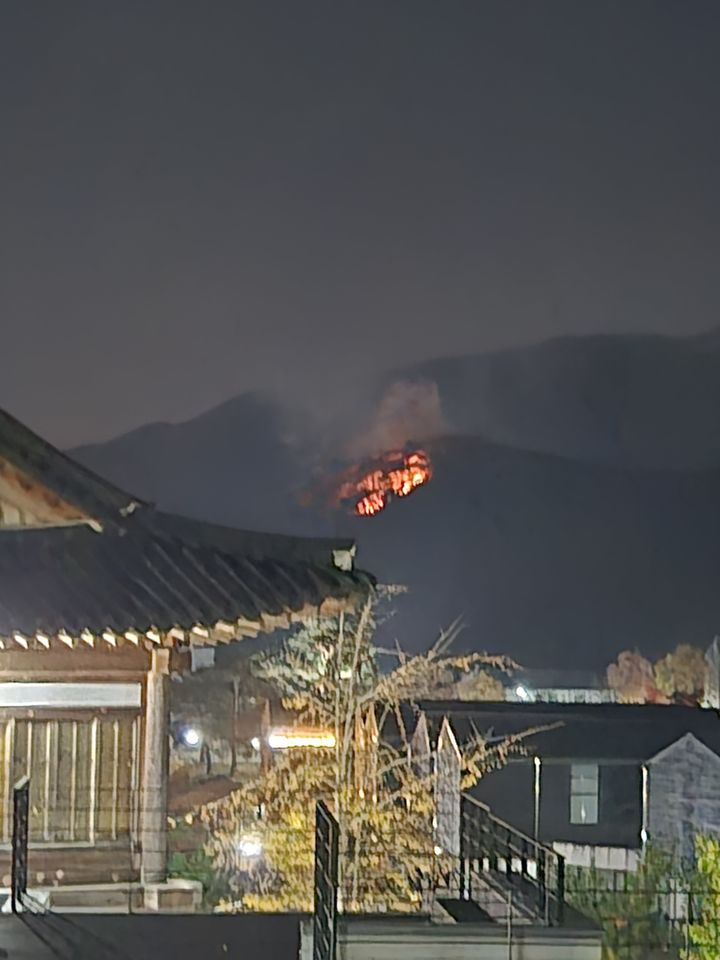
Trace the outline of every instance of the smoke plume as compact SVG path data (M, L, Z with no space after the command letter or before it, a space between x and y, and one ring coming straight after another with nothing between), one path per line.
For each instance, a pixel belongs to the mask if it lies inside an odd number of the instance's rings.
M369 427L358 435L349 445L348 454L352 459L375 456L389 450L402 449L409 441L418 442L446 432L447 425L442 413L439 391L436 383L429 381L397 381L386 390L377 407Z

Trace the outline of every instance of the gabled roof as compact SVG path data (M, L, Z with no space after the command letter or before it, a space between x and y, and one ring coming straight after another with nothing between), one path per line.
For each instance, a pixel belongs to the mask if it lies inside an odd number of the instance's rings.
M234 529L164 513L107 483L27 430L13 418L0 412L0 457L92 517L93 523L0 530L0 644L41 647L63 644L68 647L102 638L113 645L145 639L166 643L191 639L196 643L226 641L338 609L367 592L373 582L370 576L353 570L354 545L352 541L289 537Z
M720 764L720 756L701 741L693 733L687 733L660 751L648 760L649 765L655 764L666 760L676 753L694 753L703 757L705 761L716 765Z

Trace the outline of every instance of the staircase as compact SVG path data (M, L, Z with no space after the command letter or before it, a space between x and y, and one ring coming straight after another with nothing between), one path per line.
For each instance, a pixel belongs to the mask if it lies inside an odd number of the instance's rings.
M463 796L461 810L461 843L459 875L448 879L445 889L436 891L436 900L452 918L459 922L482 918L500 923L539 924L547 926L561 926L565 915L564 859L551 848L524 834L492 814L487 806L468 796Z

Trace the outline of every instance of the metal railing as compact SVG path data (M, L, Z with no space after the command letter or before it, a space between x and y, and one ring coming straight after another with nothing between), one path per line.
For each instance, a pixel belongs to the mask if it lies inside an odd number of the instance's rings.
M461 809L461 862L460 893L462 899L473 899L473 877L484 880L502 892L513 891L514 901L524 905L530 917L550 926L561 925L564 921L565 899L565 859L548 846L528 836L494 815L486 805L464 794Z
M321 801L316 807L314 885L313 948L313 960L335 960L336 952L338 896L338 845L339 833L338 824L326 804Z
M694 958L707 956L720 957L720 918L716 909L717 894L710 879L692 874L675 876L645 870L642 866L636 871L621 871L572 866L568 867L566 889L567 902L595 922L603 932L603 957L609 960L643 960L649 956L664 956L669 960Z
M11 908L13 913L17 913L22 910L27 892L27 879L28 875L27 862L29 822L29 778L25 775L15 786L13 790L12 858L11 865Z

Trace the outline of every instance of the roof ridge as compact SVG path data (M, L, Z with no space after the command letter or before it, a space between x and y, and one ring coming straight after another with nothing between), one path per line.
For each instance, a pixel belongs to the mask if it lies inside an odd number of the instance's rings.
M348 570L352 569L356 548L354 538L340 538L314 537L243 529L189 517L153 508L142 513L139 519L143 525L161 536L211 548L230 555L241 553L245 556L259 558L279 558Z

